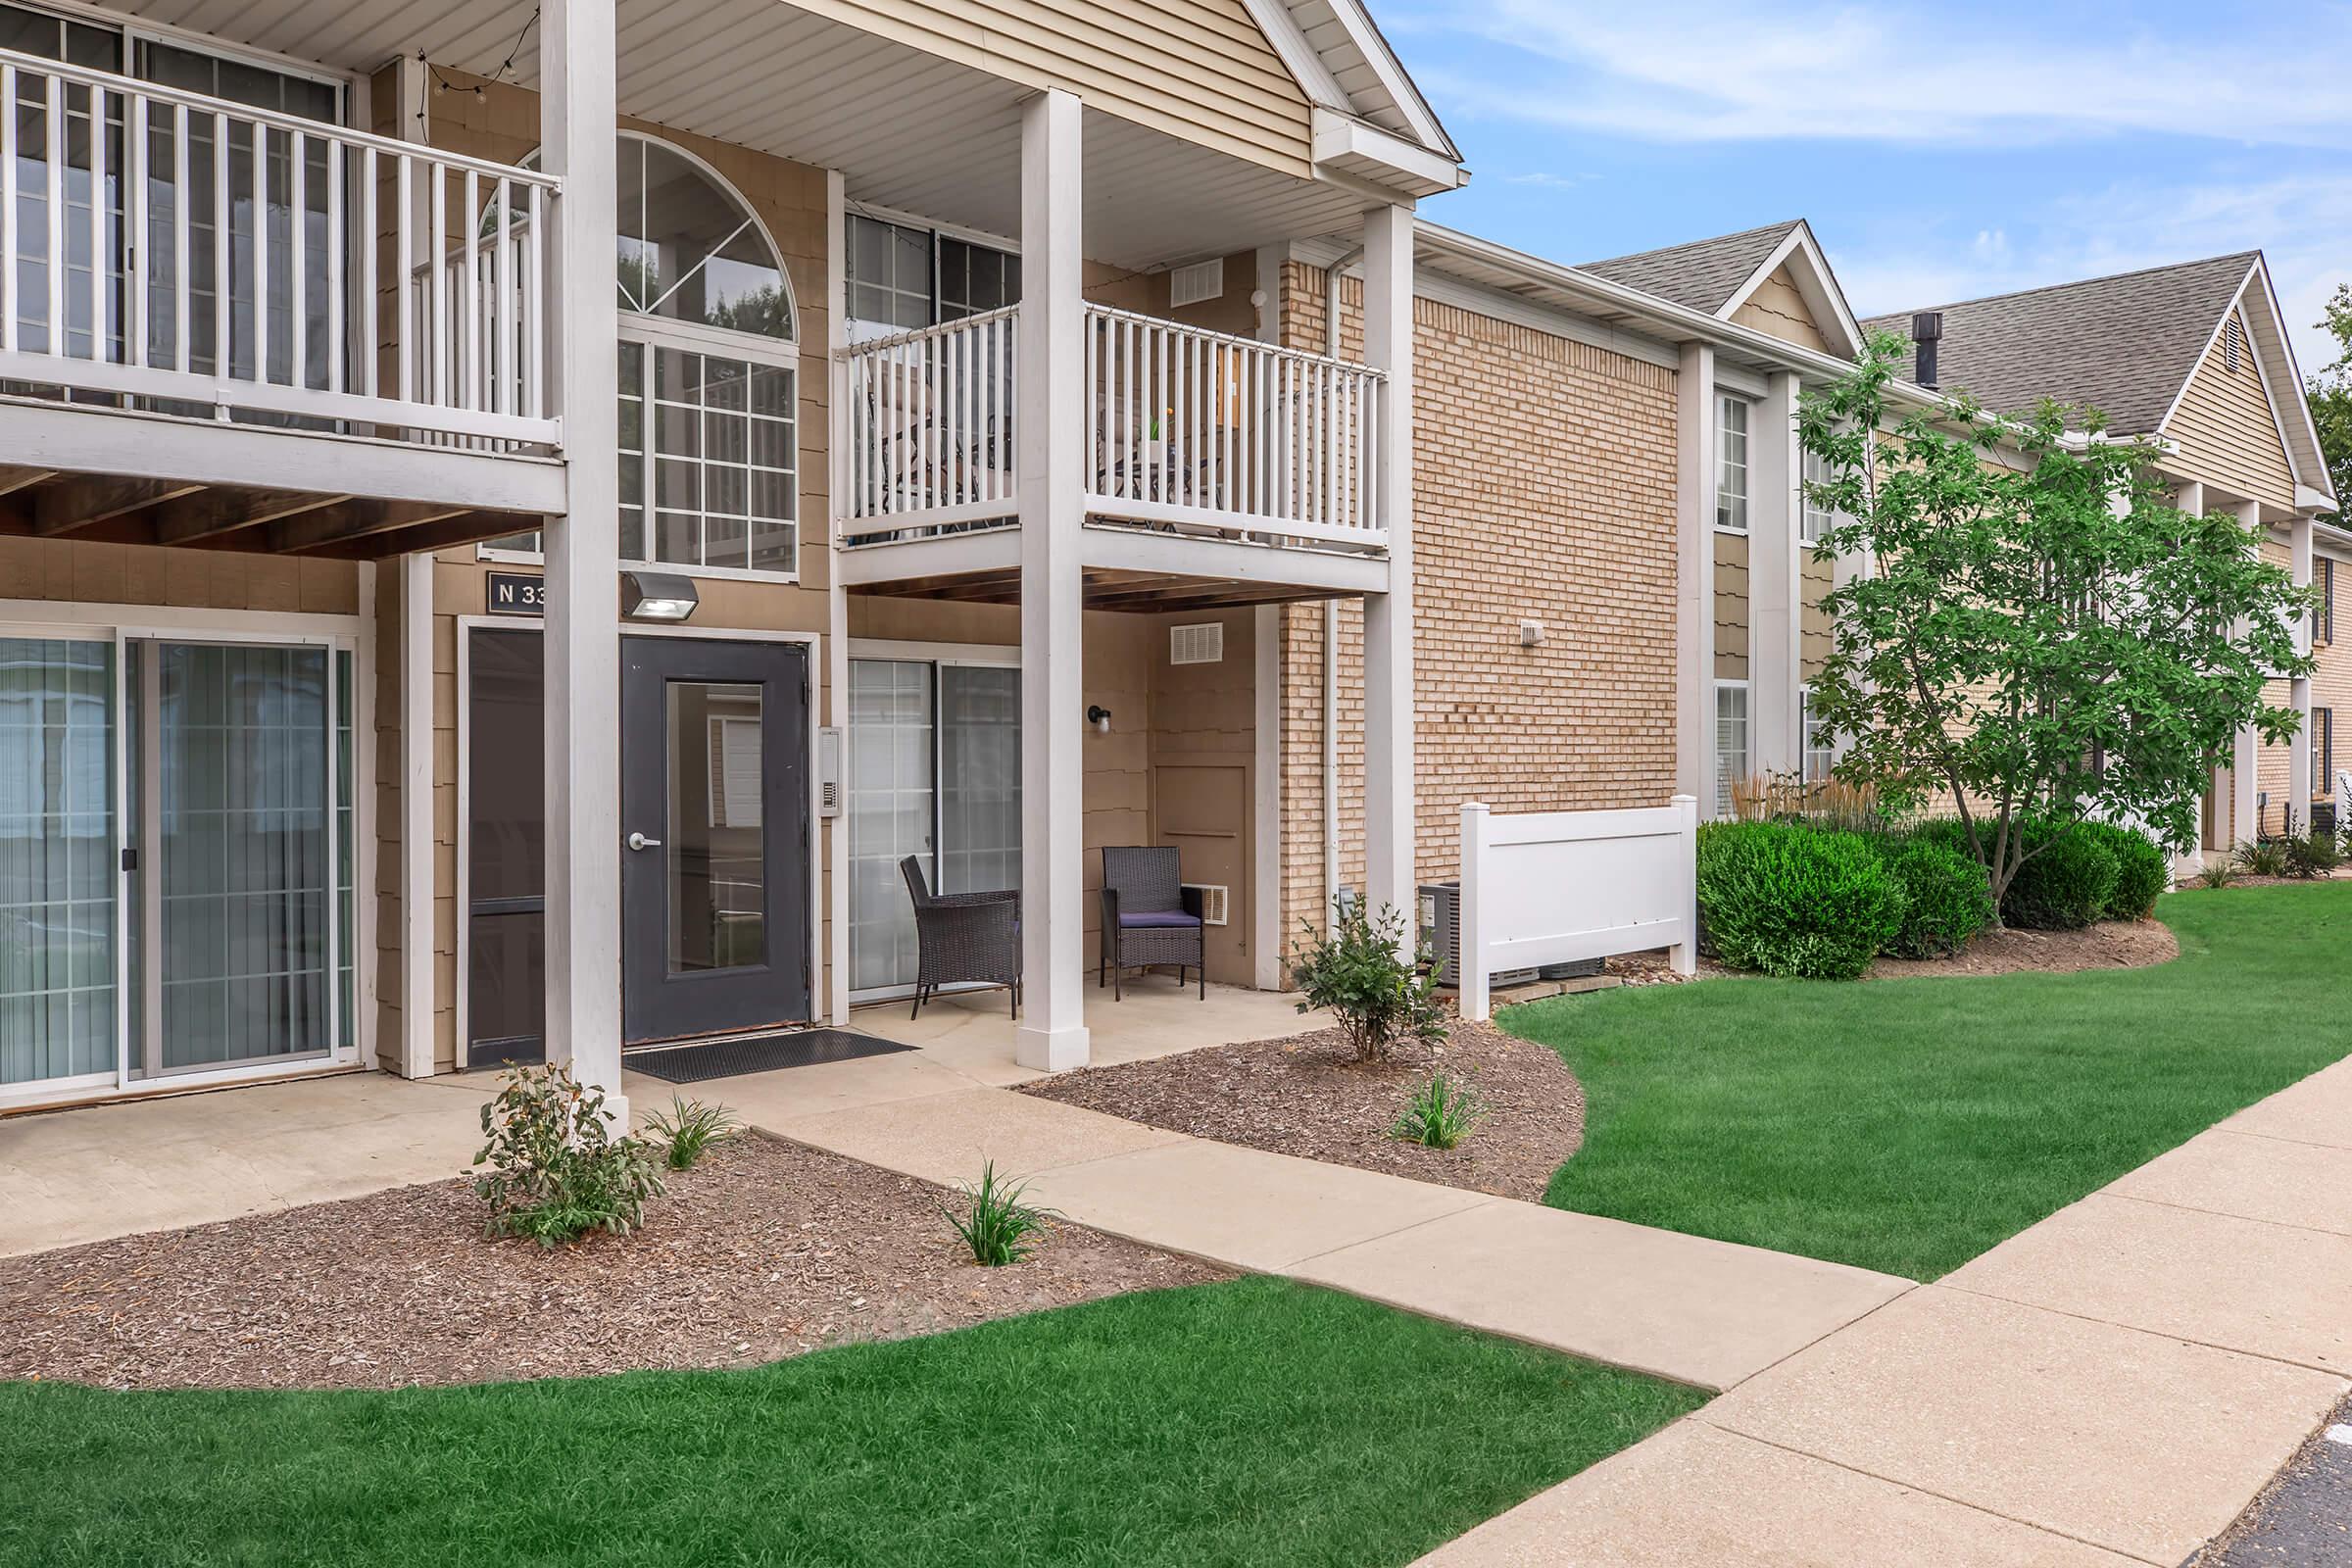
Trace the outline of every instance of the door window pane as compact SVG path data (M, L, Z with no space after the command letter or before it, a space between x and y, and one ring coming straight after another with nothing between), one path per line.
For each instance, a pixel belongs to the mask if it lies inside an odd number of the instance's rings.
M940 745L941 838L938 869L941 891L953 893L1018 889L1020 885L1020 671L1014 667L944 666L939 671L941 705Z
M115 1068L116 955L113 774L113 647L107 642L0 638L0 1085L109 1071Z
M760 685L671 681L666 686L669 812L665 842L668 882L668 960L671 973L747 967L766 963L763 734L762 691Z
M917 953L911 902L898 862L906 855L918 856L936 887L936 870L932 861L935 768L934 666L925 662L858 660L851 663L850 793L851 963L853 988L863 990L913 982Z

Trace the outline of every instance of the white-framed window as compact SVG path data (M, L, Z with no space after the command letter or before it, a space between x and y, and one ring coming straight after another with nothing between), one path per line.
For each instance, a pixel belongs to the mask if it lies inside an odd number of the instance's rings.
M1834 476L1827 460L1818 454L1806 450L1802 457L1802 477L1806 488L1801 498L1800 538L1805 544L1816 544L1835 523L1834 512L1819 505L1813 497L1811 485L1831 483Z
M798 355L796 314L788 275L774 243L746 202L701 160L648 135L619 133L616 284L619 294L618 554L627 563L787 581L798 577ZM492 558L537 555L542 541L535 531L491 542L481 553Z
M1716 751L1716 791L1715 813L1719 818L1730 818L1733 813L1735 785L1749 777L1749 690L1747 681L1716 681L1715 686Z
M1800 729L1803 778L1809 784L1830 778L1837 760L1836 753L1814 709L1814 690L1808 685L1800 691Z
M920 225L863 214L851 214L845 238L851 341L865 341L958 319L1017 302L1020 294L1020 257L1014 252Z
M1747 399L1730 394L1719 395L1719 423L1716 526L1719 530L1743 533L1748 529L1750 403Z

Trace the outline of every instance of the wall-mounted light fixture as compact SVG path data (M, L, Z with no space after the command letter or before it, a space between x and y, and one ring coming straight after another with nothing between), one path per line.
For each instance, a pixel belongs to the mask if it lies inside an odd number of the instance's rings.
M682 622L688 619L699 605L699 594L692 580L684 575L650 571L628 570L622 573L622 610L627 618L652 621Z
M1111 723L1111 711L1105 708L1098 705L1093 705L1088 708L1086 715L1087 723L1101 733L1109 734Z

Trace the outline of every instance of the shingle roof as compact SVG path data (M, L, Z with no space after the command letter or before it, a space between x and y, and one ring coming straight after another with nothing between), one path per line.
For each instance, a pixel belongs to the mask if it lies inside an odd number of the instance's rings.
M1793 220L1744 231L1583 265L1576 269L1675 303L1714 315L1801 220Z
M2026 413L2042 397L2100 410L2116 434L2151 434L2168 412L2259 254L2249 252L1946 305L1938 356L1938 386L1947 391L1967 390L1996 414ZM1909 340L1913 311L1871 318L1862 323L1866 333L1888 329Z

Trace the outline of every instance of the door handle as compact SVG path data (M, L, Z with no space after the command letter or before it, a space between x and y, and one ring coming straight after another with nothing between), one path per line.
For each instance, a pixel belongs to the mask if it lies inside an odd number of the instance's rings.
M662 847L662 840L647 837L641 832L631 832L628 836L626 842L628 848L633 851L643 851L649 849Z

